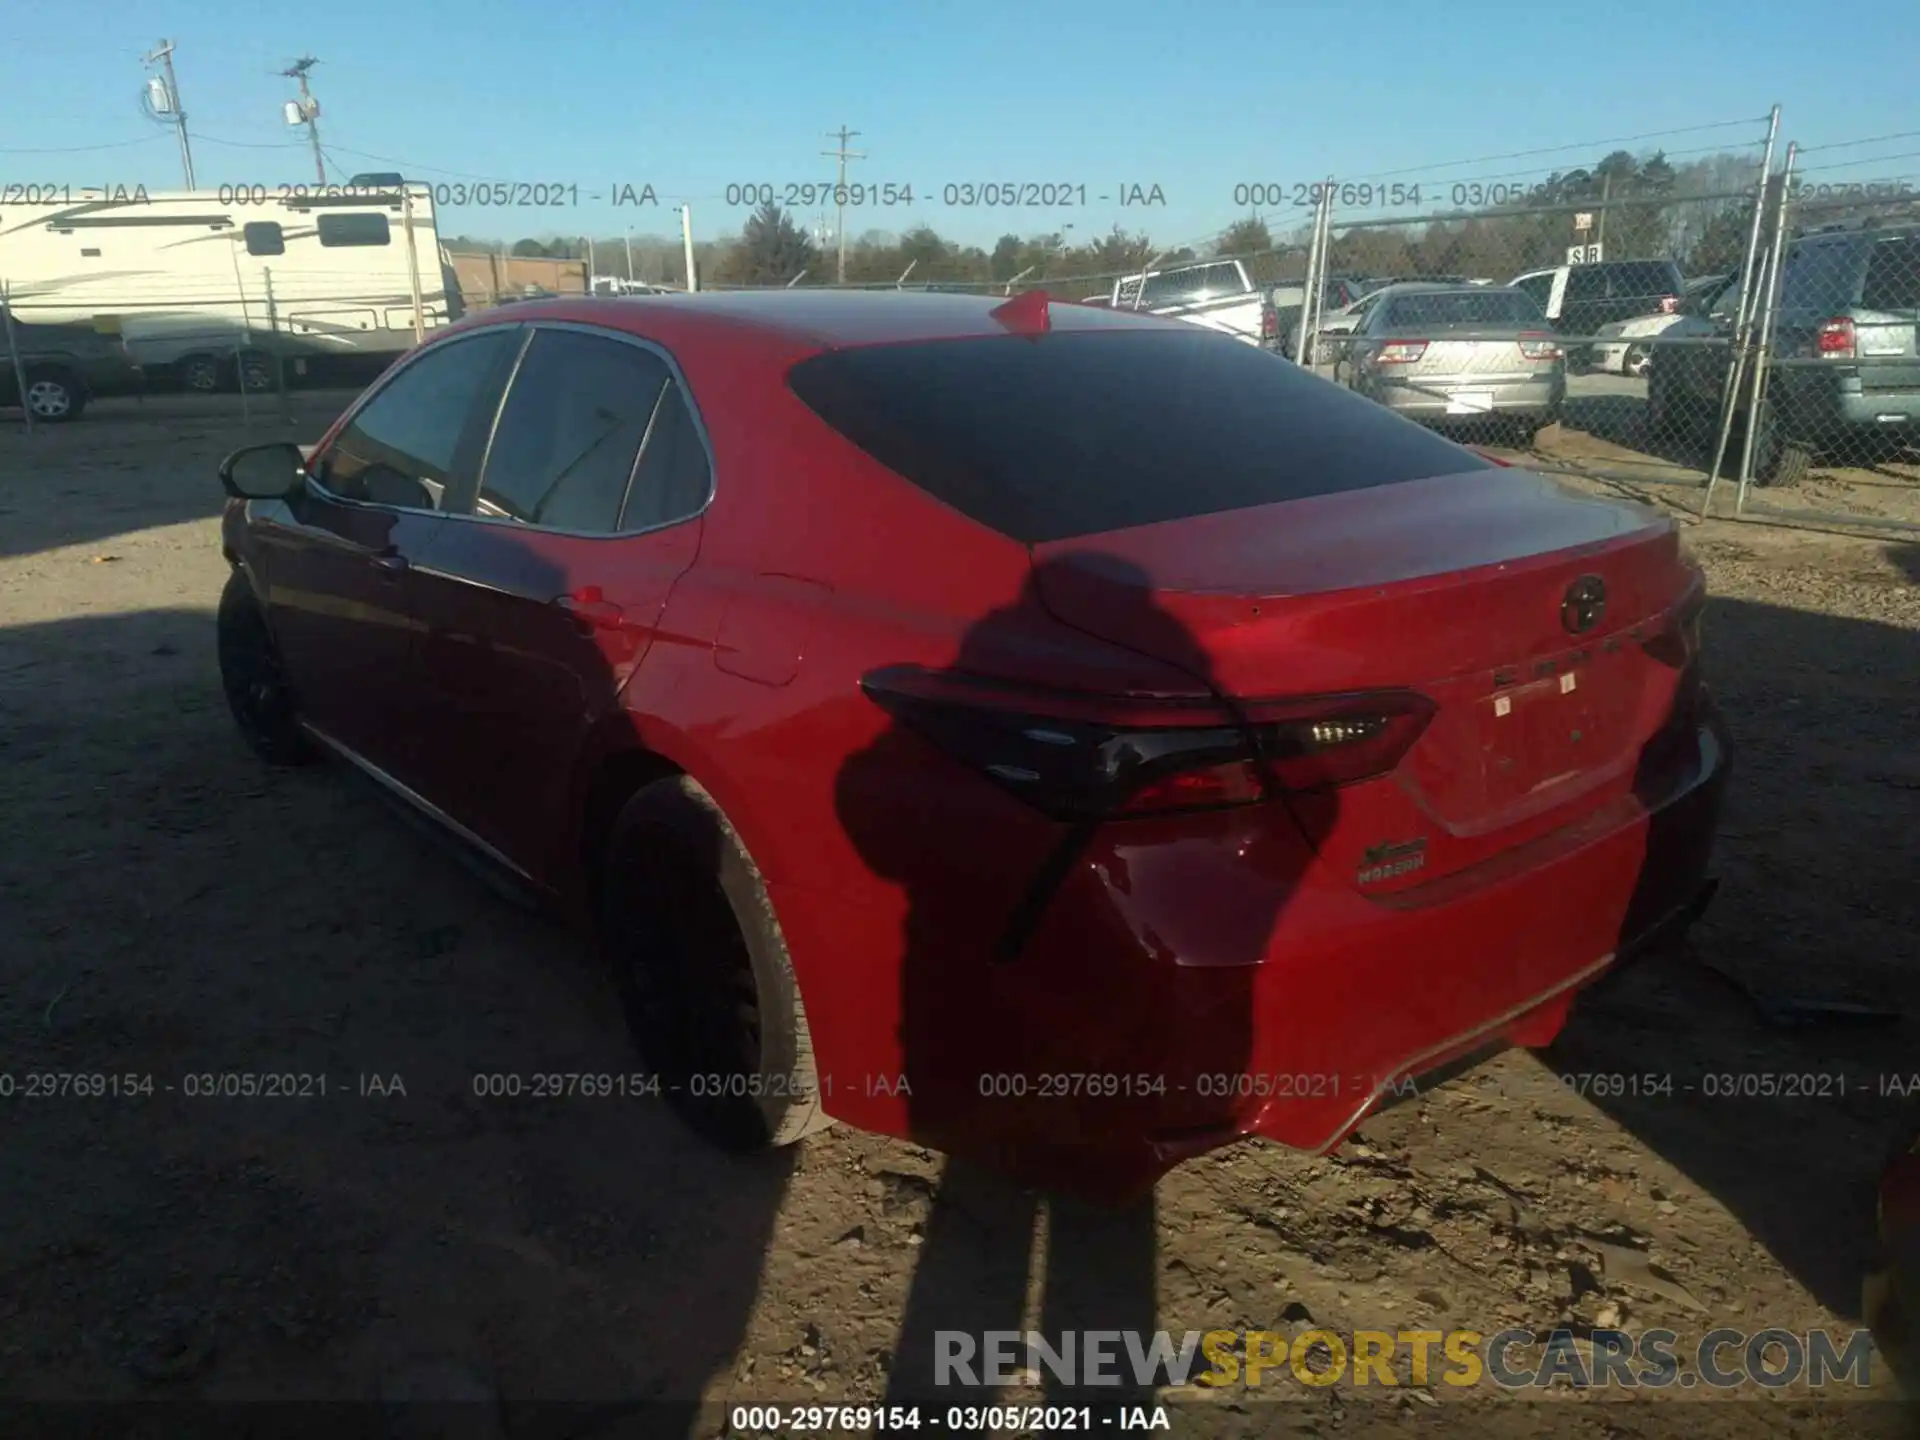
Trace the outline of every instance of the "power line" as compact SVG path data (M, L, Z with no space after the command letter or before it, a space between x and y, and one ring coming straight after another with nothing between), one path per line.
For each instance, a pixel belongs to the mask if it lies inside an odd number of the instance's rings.
M1417 165L1400 170L1376 171L1371 173L1389 177L1472 165L1491 164L1510 160L1594 150L1607 146L1620 146L1673 136L1703 133L1767 122L1769 116L1755 117L1632 135L1569 143L1564 145L1497 154L1450 162Z
M1799 147L1798 153L1802 155L1838 149L1854 148L1859 146L1920 137L1920 131L1907 131L1854 140L1828 143L1824 145Z
M81 153L127 148L155 143L161 137L150 135L138 139L90 145L51 147L0 147L0 154L41 155L51 155Z

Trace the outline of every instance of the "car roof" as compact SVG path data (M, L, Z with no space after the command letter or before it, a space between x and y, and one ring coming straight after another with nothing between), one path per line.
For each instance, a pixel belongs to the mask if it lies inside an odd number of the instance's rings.
M1422 293L1471 293L1477 295L1500 291L1510 291L1515 288L1510 285L1476 285L1466 282L1415 281L1411 282L1397 282L1381 288L1375 295Z
M626 328L654 318L681 326L709 317L731 330L757 332L768 338L830 348L924 340L1005 335L1019 330L994 318L994 312L1009 303L1007 297L916 291L819 290L679 292L629 297L580 297L554 301L524 301L514 306L516 321L531 322L543 318ZM1047 318L1052 331L1092 331L1122 329L1192 330L1186 322L1140 312L1081 305L1068 296L1049 296Z

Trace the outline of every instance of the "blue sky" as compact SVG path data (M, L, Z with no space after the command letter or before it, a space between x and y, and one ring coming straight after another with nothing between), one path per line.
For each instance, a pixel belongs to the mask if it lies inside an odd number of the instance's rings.
M306 141L280 117L293 85L276 74L302 52L316 55L321 138L341 169L401 169L422 180L478 179L577 186L580 201L560 208L443 208L442 232L481 235L671 233L683 198L703 239L736 230L746 211L725 205L728 184L831 180L827 130L858 129L851 179L911 185L917 204L849 212L848 232L928 224L972 242L1071 226L1076 240L1121 224L1174 244L1206 238L1246 212L1233 201L1236 184L1380 179L1422 186L1422 209L1446 208L1453 182L1527 180L1618 146L1686 154L1758 144L1769 105L1783 105L1782 137L1813 146L1894 137L1807 157L1828 181L1920 177L1920 95L1912 82L1920 9L1912 0L1851 0L1843 34L1789 0L1423 5L1402 3L1286 4L1051 0L1047 3L709 0L658 6L481 0L438 6L343 0L298 9L210 0L88 0L82 24L73 7L15 6L0 59L0 184L181 185L172 135L139 112L143 50L173 38L201 186L312 181ZM944 186L998 180L1086 187L1088 204L1070 209L948 208ZM619 184L655 187L659 209L616 208L603 199ZM1122 209L1110 200L1124 186L1159 186L1166 204Z

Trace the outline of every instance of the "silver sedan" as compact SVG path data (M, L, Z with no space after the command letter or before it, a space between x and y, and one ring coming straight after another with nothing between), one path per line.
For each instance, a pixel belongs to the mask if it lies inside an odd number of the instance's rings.
M1402 415L1426 424L1495 423L1524 443L1559 418L1566 392L1566 357L1537 303L1522 291L1506 287L1429 284L1394 285L1378 293L1350 343L1350 361L1344 368L1352 388Z

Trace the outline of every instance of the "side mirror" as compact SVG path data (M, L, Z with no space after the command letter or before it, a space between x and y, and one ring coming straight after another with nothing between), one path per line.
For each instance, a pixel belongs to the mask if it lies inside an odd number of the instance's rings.
M228 496L241 499L271 500L288 498L305 485L305 458L301 447L291 442L270 442L242 448L232 453L220 464L219 479Z

